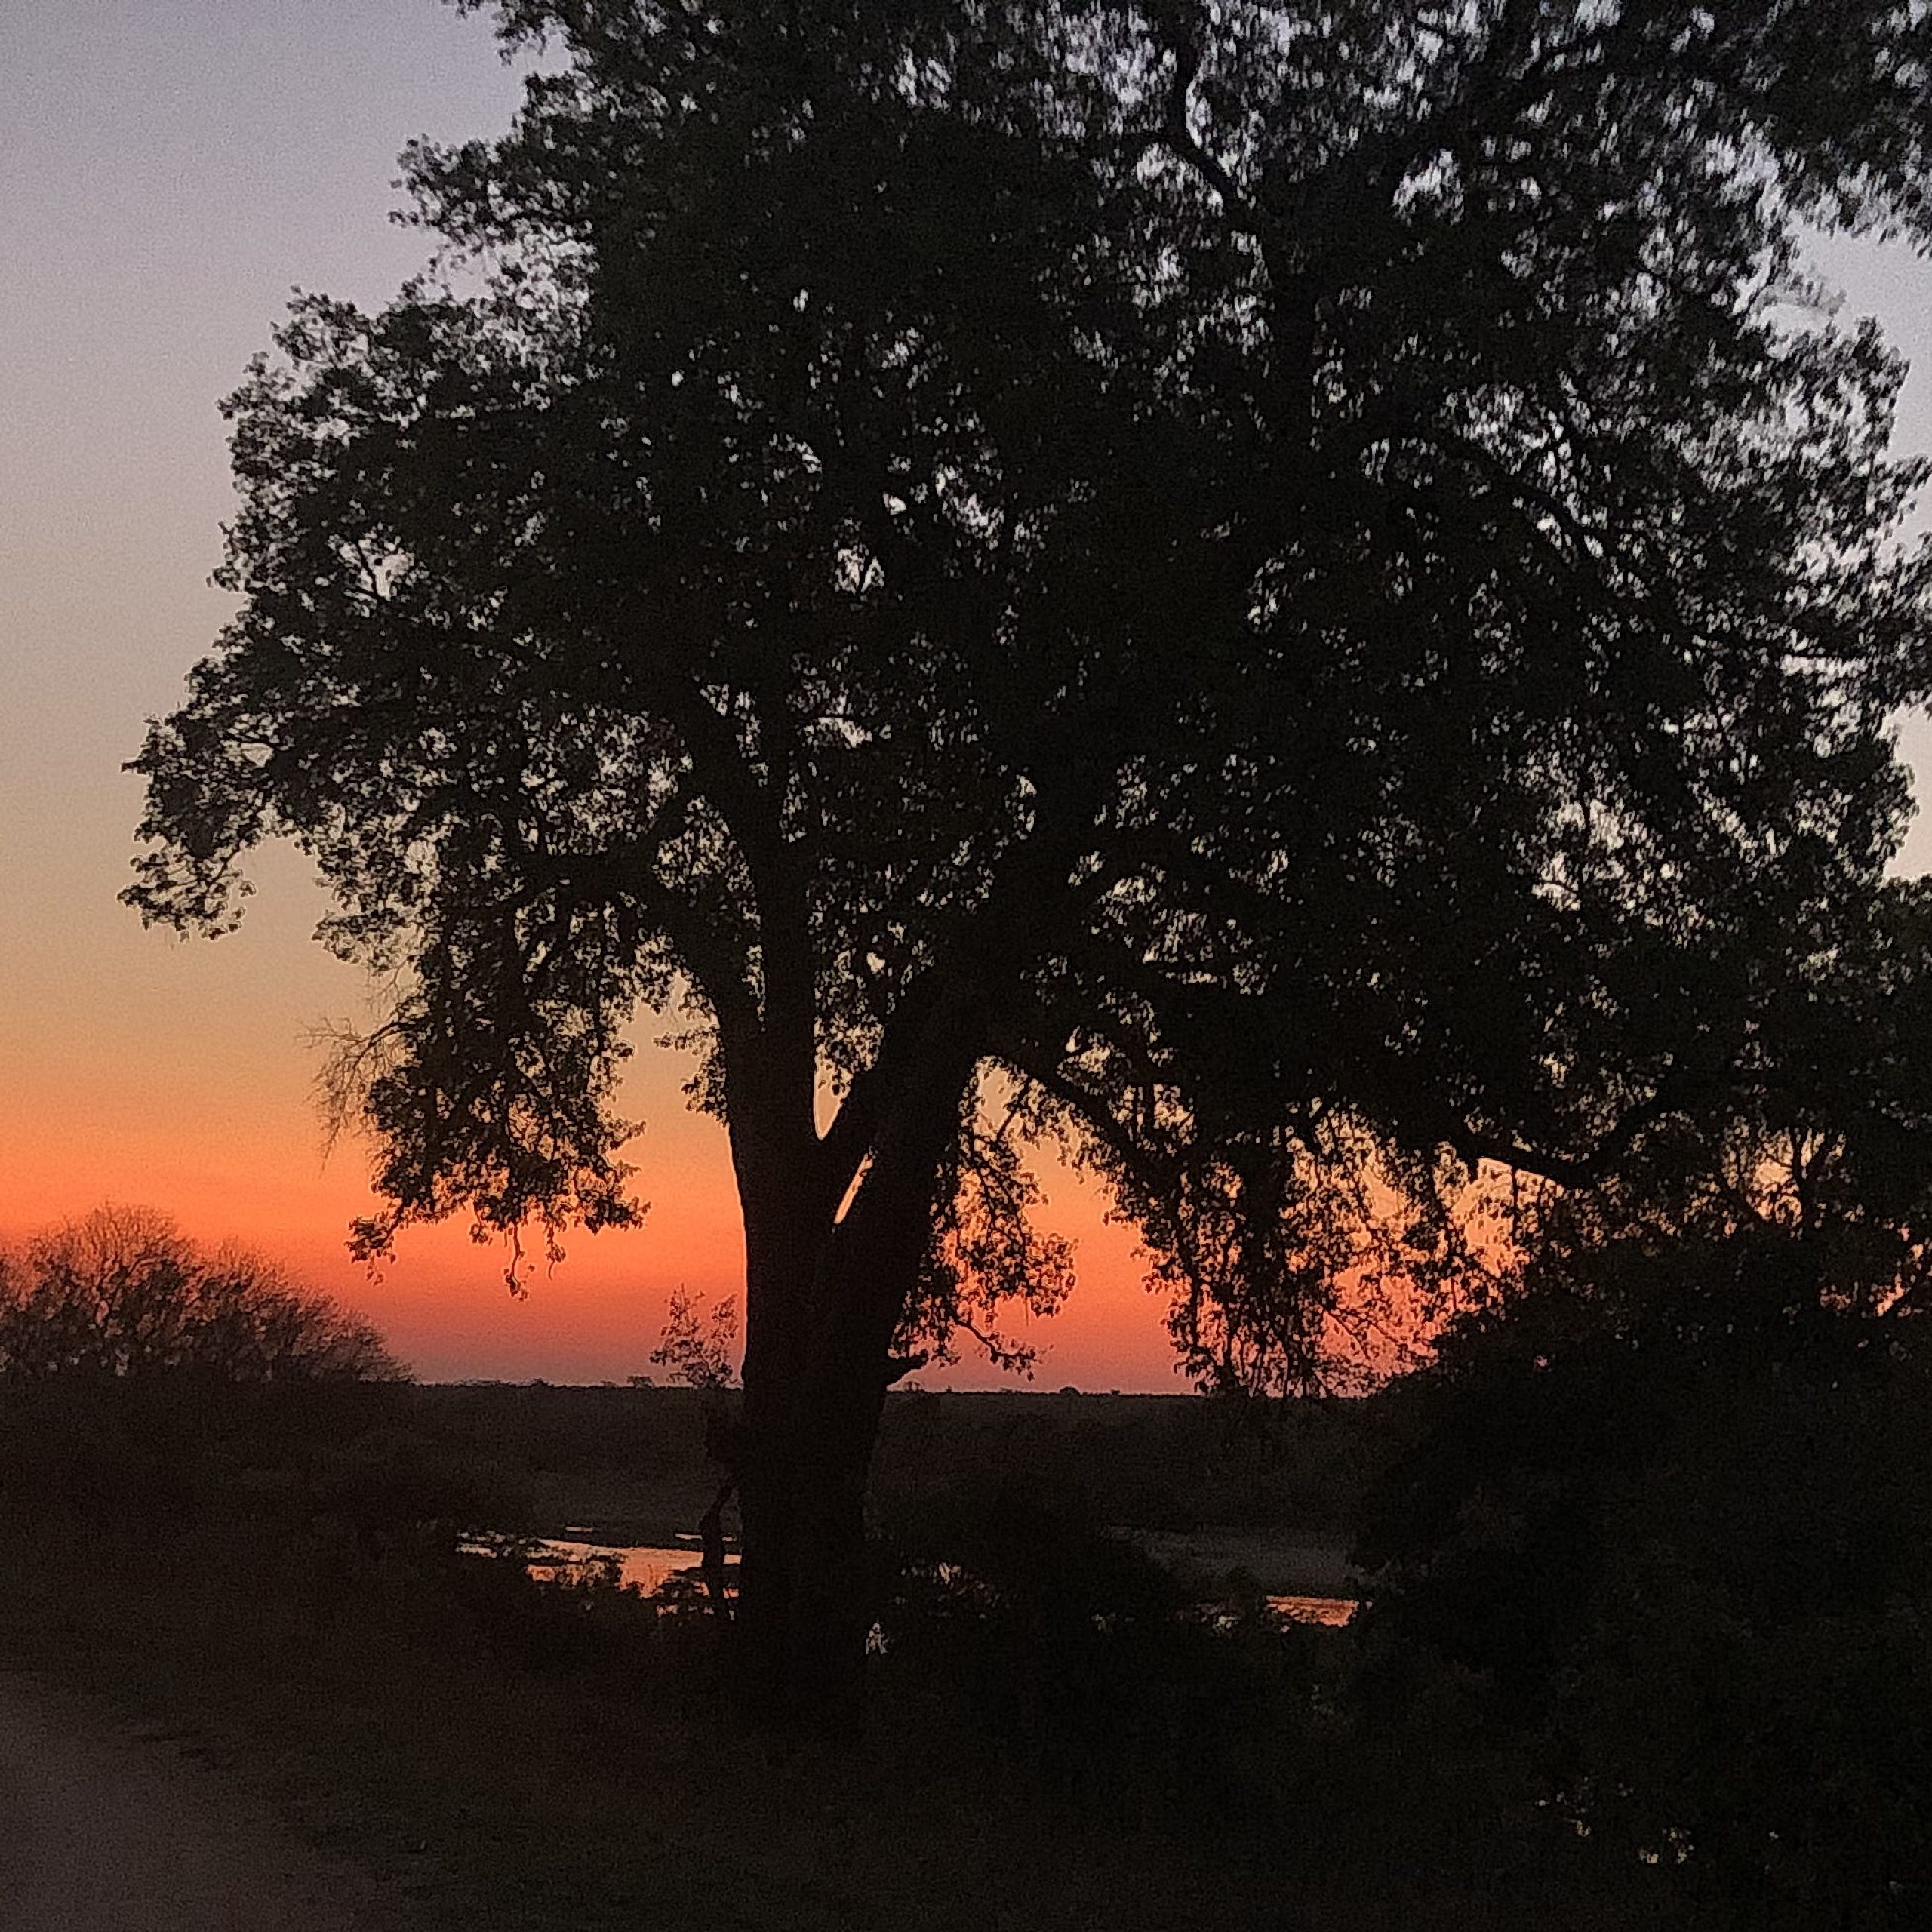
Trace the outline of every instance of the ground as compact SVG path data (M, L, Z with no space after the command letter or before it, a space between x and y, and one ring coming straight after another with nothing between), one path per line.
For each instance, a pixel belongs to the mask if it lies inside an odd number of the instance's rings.
M388 1887L358 1867L325 1856L299 1841L261 1804L189 1752L180 1740L114 1713L107 1706L29 1674L0 1671L0 1917L10 1932L401 1932L409 1921Z

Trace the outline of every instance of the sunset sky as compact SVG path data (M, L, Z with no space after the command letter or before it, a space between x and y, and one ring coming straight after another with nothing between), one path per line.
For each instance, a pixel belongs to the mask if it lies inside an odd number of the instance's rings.
M0 1235L16 1235L108 1199L168 1209L197 1235L239 1237L369 1312L425 1377L613 1379L645 1370L670 1289L682 1283L709 1299L735 1290L742 1259L720 1129L686 1112L681 1063L642 1042L625 1110L648 1124L633 1152L651 1211L641 1233L575 1240L566 1264L512 1299L497 1250L472 1247L458 1228L411 1234L380 1281L369 1280L343 1254L345 1224L368 1204L362 1150L346 1143L328 1158L312 1088L320 1060L306 1038L321 1022L367 1017L370 989L310 940L321 898L294 854L272 851L251 866L258 890L241 934L214 944L146 932L115 897L126 879L140 788L118 768L138 747L145 718L171 708L231 605L208 583L232 501L218 401L267 336L293 285L374 304L423 260L423 238L391 223L397 151L411 136L489 134L506 125L518 95L485 23L423 0L7 0L0 14ZM1054 1175L1051 1220L1079 1238L1081 1290L1044 1340L1043 1385L1154 1389L1180 1386L1125 1231L1103 1224L1092 1195ZM1916 364L1900 424L1903 446L1932 448L1932 267L1874 248L1834 245L1820 261L1854 313L1875 312ZM1932 863L1932 826L1921 824L1905 857L1912 871ZM1909 723L1904 744L1932 772L1932 731ZM1001 1380L974 1364L955 1382Z

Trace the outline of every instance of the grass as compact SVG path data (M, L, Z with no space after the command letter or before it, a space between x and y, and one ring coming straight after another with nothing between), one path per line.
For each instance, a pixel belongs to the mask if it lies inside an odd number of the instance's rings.
M702 1626L632 1642L608 1629L567 1664L542 1665L557 1619L579 1614L552 1597L525 1622L512 1591L460 1607L399 1568L319 1597L301 1564L243 1535L204 1530L165 1549L24 1561L0 1595L0 1656L102 1695L188 1743L238 1785L268 1798L311 1842L368 1863L402 1895L423 1927L592 1932L651 1927L737 1932L1165 1932L1183 1927L1352 1932L1617 1928L1654 1922L1579 1890L1532 1845L1462 1832L1468 1788L1445 1804L1454 1768L1338 1746L1300 1765L1305 1790L1326 1798L1306 1811L1214 1815L1168 1771L986 1748L985 1714L961 1709L957 1684L888 1681L860 1746L748 1737L722 1712Z

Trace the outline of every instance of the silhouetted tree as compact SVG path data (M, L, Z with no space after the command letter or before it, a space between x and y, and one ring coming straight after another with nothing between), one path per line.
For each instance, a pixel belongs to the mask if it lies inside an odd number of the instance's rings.
M1877 879L1906 805L1883 720L1922 685L1925 570L1890 546L1918 472L1884 457L1898 367L1872 328L1832 323L1802 273L1803 223L1927 234L1924 14L1883 4L1276 4L504 0L500 32L561 48L501 141L409 150L407 175L438 266L380 313L306 296L230 405L242 503L223 579L242 609L137 761L152 799L136 903L149 918L219 931L236 912L235 860L267 835L301 841L337 895L328 943L401 977L393 1014L352 1060L389 1206L361 1241L463 1208L484 1228L631 1220L614 1088L634 1011L679 1010L704 1057L697 1097L728 1129L747 1241L743 1633L755 1687L780 1707L841 1697L862 1652L858 1555L866 1469L888 1378L1014 1295L1056 1301L1066 1257L1029 1231L1019 1141L1058 1134L1104 1174L1145 1233L1197 1374L1281 1385L1311 1374L1337 1295L1364 1257L1358 1209L1401 1196L1415 1258L1444 1251L1438 1183L1484 1159L1577 1181L1605 1173L1643 1129L1723 1091L1806 934Z
M148 1209L104 1207L30 1241L20 1256L0 1255L0 1381L45 1382L68 1378L115 1382L186 1371L235 1386L398 1380L403 1373L384 1348L377 1329L320 1294L294 1285L274 1265L235 1248L205 1251L187 1239L168 1217Z
M1817 1520L1835 1511L1842 1527L1880 1499L1882 1485L1838 1480L1865 1451L1825 1448L1829 1390L1869 1385L1863 1429L1899 1428L1872 1388L1903 1389L1921 1408L1928 1355L1925 1302L1932 1206L1932 882L1893 883L1814 954L1768 1008L1725 1105L1643 1131L1617 1171L1591 1188L1523 1186L1512 1219L1515 1247L1494 1271L1493 1299L1447 1328L1436 1362L1391 1395L1390 1410L1414 1418L1414 1441L1376 1505L1361 1555L1389 1573L1386 1595L1403 1619L1487 1667L1539 1686L1555 1651L1601 1614L1603 1520L1619 1492L1660 1464L1680 1491L1717 1484L1718 1466L1743 1456L1734 1484L1751 1489L1750 1456L1700 1422L1701 1454L1681 1453L1687 1418L1723 1407L1743 1411L1761 1454L1771 1426L1807 1437L1810 1495L1737 1500L1712 1541L1741 1555L1786 1509L1758 1583L1790 1596L1821 1556L1835 1587L1860 1589L1882 1574L1875 1537L1854 1537L1863 1553L1857 1572L1847 1568L1841 1536L1819 1535ZM1792 1519L1804 1506L1814 1518L1801 1534Z
M731 1352L739 1330L735 1301L729 1297L717 1302L707 1315L700 1312L689 1291L681 1287L672 1293L659 1346L649 1357L652 1364L666 1368L672 1383L696 1389L721 1389L730 1385L733 1373Z

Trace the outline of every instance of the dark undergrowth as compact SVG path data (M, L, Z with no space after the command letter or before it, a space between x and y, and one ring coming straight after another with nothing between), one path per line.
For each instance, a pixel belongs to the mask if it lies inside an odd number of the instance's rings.
M877 1546L865 1732L848 1743L752 1734L733 1716L729 1647L697 1595L650 1602L595 1571L560 1585L460 1548L466 1529L526 1527L531 1506L512 1473L412 1432L407 1404L380 1390L229 1404L152 1388L46 1389L0 1402L0 1661L84 1687L191 1743L322 1844L371 1862L429 1927L733 1927L755 1932L1175 1928L1777 1932L1920 1924L1914 1842L1927 1704L1917 1558L1901 1560L1881 1600L1841 1591L1791 1623L1752 1618L1761 1580L1711 1567L1712 1552L1749 1551L1721 1478L1729 1452L1701 1437L1694 1497L1675 1452L1655 1497L1637 1457L1625 1491L1599 1508L1555 1481L1568 1438L1524 1420L1509 1462L1484 1447L1482 1506L1423 1497L1405 1471L1453 1471L1467 1419L1500 1414L1499 1394L1422 1388L1380 1533L1407 1552L1375 1614L1345 1631L1282 1625L1253 1592L1220 1601L1102 1529L1076 1498L990 1478L977 1491L933 1484ZM1813 1460L1826 1494L1872 1497L1868 1540L1915 1518L1869 1475ZM1817 1401L1724 1421L1757 1469ZM1577 1623L1538 1653L1517 1630L1488 1658L1484 1633L1535 1607L1540 1590ZM1878 1417L1914 1414L1887 1386L1881 1406L1835 1417L1833 1437L1866 1454ZM1536 1442L1546 1454L1509 1496L1490 1492Z
M856 1744L749 1735L731 1717L716 1630L702 1614L666 1614L605 1580L544 1586L503 1561L460 1556L440 1530L363 1534L340 1515L310 1521L233 1507L142 1537L99 1518L11 1532L0 1592L0 1654L87 1687L191 1740L235 1779L272 1797L312 1840L374 1863L428 1925L592 1928L650 1924L752 1928L1322 1927L1512 1927L1657 1924L1655 1873L1591 1870L1589 1850L1550 1835L1497 1766L1469 1752L1453 1712L1431 1713L1401 1740L1361 1735L1348 1712L1354 1646L1346 1632L1278 1629L1258 1618L1220 1630L1175 1614L1175 1586L1134 1557L1075 1546L1066 1525L1018 1525L968 1586L914 1562L882 1606L888 1648L872 1663L868 1730ZM1050 1540L1066 1574L1027 1578Z

